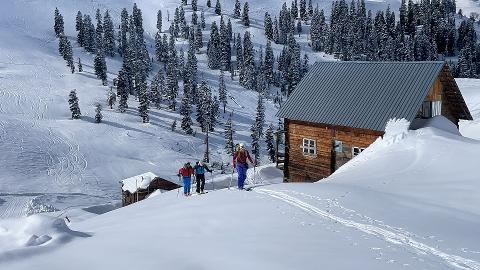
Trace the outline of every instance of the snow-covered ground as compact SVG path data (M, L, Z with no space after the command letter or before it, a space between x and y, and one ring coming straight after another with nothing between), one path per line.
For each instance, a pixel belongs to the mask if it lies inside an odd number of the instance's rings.
M132 264L141 269L192 269L317 269L466 269L480 269L480 250L478 245L480 232L480 203L476 156L480 148L480 141L468 139L444 130L428 127L414 131L394 129L327 180L312 184L281 184L258 187L249 192L225 189L187 198L168 192L133 205L82 221L72 217L70 226L65 226L62 219L40 216L27 219L22 227L7 221L0 223L0 229L10 242L0 260L9 269L30 269L32 265L53 269L83 269L87 267L98 269L129 269ZM281 180L273 167L260 168L257 179Z

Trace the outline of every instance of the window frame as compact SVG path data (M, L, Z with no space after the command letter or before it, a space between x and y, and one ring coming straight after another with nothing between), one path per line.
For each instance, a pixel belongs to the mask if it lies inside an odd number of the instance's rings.
M302 148L302 154L305 156L316 156L317 154L317 144L315 139L307 138L303 138L302 141L301 150ZM313 147L311 144L313 141ZM313 150L313 153L310 151Z

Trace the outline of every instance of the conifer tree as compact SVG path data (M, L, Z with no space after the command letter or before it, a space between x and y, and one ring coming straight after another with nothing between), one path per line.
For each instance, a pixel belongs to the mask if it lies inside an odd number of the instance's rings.
M269 85L273 83L274 77L274 64L275 60L273 51L270 40L268 40L267 43L265 51L264 70L265 77L266 81Z
M225 72L221 71L219 79L219 100L223 107L223 113L227 112L226 111L227 99L227 91L224 79L224 73Z
M84 15L84 47L87 52L94 53L95 51L95 28L93 24L89 15Z
M241 5L239 0L236 0L234 10L234 14L233 16L235 19L239 19L241 15Z
M79 106L79 101L76 92L76 90L72 90L69 95L69 100L68 100L71 113L72 113L72 119L80 119L81 115L80 109Z
M161 70L159 70L159 72L155 76L152 81L150 87L150 100L157 109L160 109L160 106L162 98L162 90L163 86L162 84L164 83L163 74Z
M63 17L60 13L58 9L59 8L55 8L54 17L54 31L56 36L59 37L64 33L64 22Z
M83 72L83 66L81 62L81 60L82 59L78 58L78 70L79 72Z
M94 65L95 75L96 75L98 79L102 80L102 84L105 85L106 85L107 81L107 67L103 50L99 49L98 48L97 53L94 59Z
M196 25L198 24L198 16L195 10L193 13L192 11L192 15L191 24Z
M242 20L245 26L248 27L250 26L249 13L249 7L248 2L245 2L243 9Z
M197 0L192 0L191 3L192 9L195 13L198 9Z
M220 5L220 0L217 0L216 3L215 8L215 12L217 15L221 15L222 11L221 4Z
M231 113L225 124L224 128L225 148L227 154L232 155L233 155L234 151L234 147L233 134L234 133L233 128L232 120L232 116Z
M272 20L268 12L265 13L264 23L264 27L265 35L269 40L273 40L273 27Z
M147 86L145 82L141 82L139 86L139 94L138 92L139 105L138 109L139 111L139 115L142 119L143 124L144 123L149 123L149 102L147 90Z
M275 149L274 142L273 129L273 125L270 124L266 132L265 137L266 149L271 162L275 162L276 151Z
M97 9L95 17L97 21L95 32L95 43L97 51L100 50L104 51L105 54L104 43L104 38L103 40L104 30L102 21L102 17L99 9Z
M158 10L157 15L157 23L156 25L158 32L162 32L162 11L160 10Z
M129 89L129 84L127 71L125 65L123 65L121 70L119 72L117 80L117 94L120 98L119 104L118 108L121 113L125 112L128 107L128 106L127 102L130 90Z
M243 71L243 77L240 82L244 87L248 89L253 90L255 86L255 67L254 56L253 45L250 36L250 32L246 31L244 35L243 48L243 63L242 67Z
M211 8L211 0L207 0L206 6L209 8Z
M263 96L260 92L258 95L258 100L257 104L255 121L255 125L257 129L258 137L259 138L263 137L264 133L265 117L265 107L264 103Z
M199 51L202 47L203 49L203 36L202 29L200 24L197 24L197 26L195 32L195 44L196 51Z
M114 26L108 10L105 13L103 23L104 35L103 39L105 54L111 57L115 56L115 37Z
M256 122L254 122L251 127L250 129L251 133L251 138L252 142L251 145L252 149L252 153L254 156L257 165L258 163L259 165L260 149L259 140L258 125L257 127L258 123Z
M101 123L102 119L103 119L102 108L101 104L99 103L98 102L95 106L95 123Z
M208 63L208 67L211 69L219 69L221 61L220 60L221 56L220 37L220 36L216 22L214 21L211 26L210 40L208 42L207 49Z
M84 32L83 17L82 13L79 10L76 17L76 22L75 27L77 32L77 41L79 45L83 47L84 45Z
M202 29L205 29L206 27L206 25L204 12L202 9L201 14L201 25Z
M182 98L180 111L180 115L182 116L181 126L182 130L184 130L186 134L193 134L192 124L193 124L191 117L192 109L189 96L188 97L188 92L191 90L184 89L184 94Z
M308 19L307 14L306 0L300 0L300 6L299 11L301 20L306 21Z
M111 87L108 93L107 98L107 103L111 110L112 109L113 109L114 104L115 106L116 100L116 95L114 91L113 92L113 87Z
M121 13L121 19L119 39L119 52L121 56L125 56L127 52L128 45L128 41L127 36L129 28L129 18L128 11L124 8Z

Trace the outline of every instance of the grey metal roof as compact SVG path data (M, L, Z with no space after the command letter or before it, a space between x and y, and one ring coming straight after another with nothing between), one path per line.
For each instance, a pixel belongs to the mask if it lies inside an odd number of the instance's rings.
M283 105L277 115L287 119L366 129L380 131L384 131L387 121L392 118L403 118L412 121L416 115L425 97L444 66L444 62L317 62L302 80L294 91Z

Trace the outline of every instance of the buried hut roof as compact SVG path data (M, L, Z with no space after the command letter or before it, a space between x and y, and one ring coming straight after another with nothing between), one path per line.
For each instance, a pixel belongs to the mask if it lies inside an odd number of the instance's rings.
M311 69L280 109L278 116L293 120L383 131L388 120L394 118L404 118L410 121L414 119L421 105L435 81L441 73L445 73L442 82L446 86L445 97L455 104L453 112L458 119L472 120L471 114L468 109L455 81L448 70L448 66L443 62L338 62L317 62Z
M158 176L151 172L147 172L147 173L142 174L125 179L120 181L122 184L122 190L125 191L129 191L130 193L134 193L139 190L142 189L147 189L152 181Z

